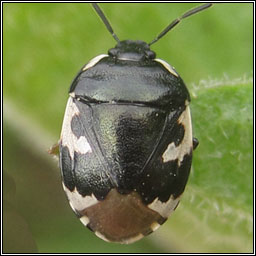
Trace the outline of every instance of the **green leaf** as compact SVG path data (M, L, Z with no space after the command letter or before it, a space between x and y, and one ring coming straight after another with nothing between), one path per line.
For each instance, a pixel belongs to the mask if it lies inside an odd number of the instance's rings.
M183 199L165 228L166 236L162 239L172 239L180 252L209 253L239 253L252 252L253 248L253 155L253 100L252 81L234 83L226 81L226 83L218 83L206 86L201 86L193 90L191 109L194 122L194 134L199 140L199 146L194 152L193 169ZM167 229L171 230L169 237Z

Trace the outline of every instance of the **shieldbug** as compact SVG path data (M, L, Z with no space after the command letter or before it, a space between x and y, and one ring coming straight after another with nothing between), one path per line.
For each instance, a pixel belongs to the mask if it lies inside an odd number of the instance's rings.
M213 4L208 3L190 10L172 22L150 43L128 40L120 41L99 6L95 3L92 5L118 44L107 53L97 56L82 68L71 84L68 102L66 107L59 146L60 154L60 165L64 190L72 208L83 224L105 241L124 243L131 243L136 241L156 230L176 208L187 183L192 161L192 152L198 142L193 138L189 105L190 99L189 93L183 81L176 71L166 61L156 58L155 52L150 49L151 45L156 42L179 23L183 19L208 8Z

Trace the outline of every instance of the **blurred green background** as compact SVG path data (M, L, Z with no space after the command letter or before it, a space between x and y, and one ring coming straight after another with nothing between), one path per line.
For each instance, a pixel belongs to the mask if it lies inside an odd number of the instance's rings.
M253 133L252 122L253 96L252 92L253 48L253 3L240 3L216 4L211 8L184 21L152 47L158 58L162 58L174 66L185 82L191 94L191 104L194 133L201 143L195 152L192 171L187 187L180 205L163 227L148 237L131 245L110 244L100 240L80 223L68 205L61 184L58 162L47 154L47 149L58 141L70 83L80 68L92 58L109 50L116 43L88 3L3 3L3 61L4 131L3 135L4 185L3 246L4 252L77 253L102 252L115 253L157 253L190 252L233 253L252 252L253 244L253 173ZM120 40L137 39L149 42L166 26L185 11L197 5L193 3L100 3Z

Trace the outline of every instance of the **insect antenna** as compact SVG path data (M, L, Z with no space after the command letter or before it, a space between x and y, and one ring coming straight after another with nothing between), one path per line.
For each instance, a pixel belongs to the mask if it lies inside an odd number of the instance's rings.
M197 13L210 7L214 4L211 3L207 3L187 11L180 17L171 22L157 37L148 44L149 46L155 43L156 42L172 29L178 24L181 20L186 18Z
M108 30L117 42L119 43L120 41L116 34L114 32L110 24L105 15L101 9L98 5L99 4L93 3L92 4L92 5L95 10L105 25Z

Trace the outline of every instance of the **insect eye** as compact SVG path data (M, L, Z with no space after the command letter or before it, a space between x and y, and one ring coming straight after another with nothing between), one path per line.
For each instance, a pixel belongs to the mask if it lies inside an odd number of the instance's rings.
M115 48L113 48L109 50L108 53L109 55L113 57L113 56L117 56L118 52L119 51Z
M151 51L146 51L145 53L148 58L151 59L155 59L156 56L155 52Z

